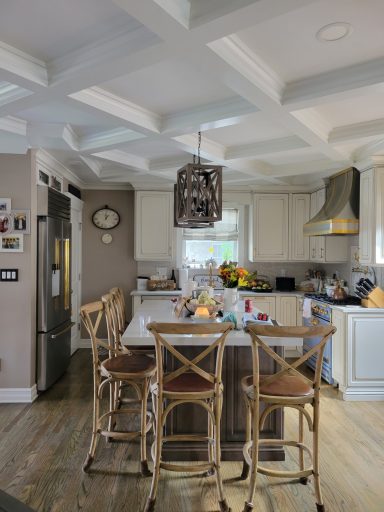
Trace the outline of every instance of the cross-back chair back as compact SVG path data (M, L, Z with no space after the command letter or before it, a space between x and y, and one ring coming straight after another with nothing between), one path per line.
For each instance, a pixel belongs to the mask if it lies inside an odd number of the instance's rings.
M115 305L117 316L118 323L118 327L120 334L123 334L127 323L126 321L125 306L125 301L123 292L121 288L117 287L110 288L109 294L111 294Z
M233 326L231 322L198 324L186 323L170 323L152 322L147 325L147 329L153 334L155 339L157 374L151 388L154 403L156 432L155 439L152 449L152 457L154 461L154 469L151 490L146 505L145 512L153 512L155 504L160 468L175 471L197 472L202 471L215 472L221 512L229 512L230 510L224 496L220 464L220 423L223 397L222 370L223 355L226 338ZM207 435L195 434L175 435L171 434L164 436L163 431L167 416L175 407L187 403L191 403L202 407L208 414ZM208 442L208 463L181 465L161 461L161 453L163 442L178 442L189 441ZM175 337L186 335L200 336L206 340L198 355L191 358L187 357L174 345ZM176 369L168 372L163 371L167 364L164 360L164 352L170 353L179 365ZM216 350L214 370L210 371L205 370L201 365L213 354Z
M248 499L242 512L251 512L254 507L254 499L256 488L256 476L258 472L268 476L299 479L300 483L306 484L310 475L314 477L317 510L323 512L324 508L321 492L319 470L319 417L321 372L325 345L336 331L334 326L293 327L261 325L247 325L246 331L251 335L252 349L253 375L242 378L242 387L244 395L246 410L246 440L243 451L244 463L241 478L246 479L251 469ZM271 412L285 407L289 407L297 410L299 414L299 430L298 441L282 439L260 439L260 433L267 417ZM276 446L291 446L299 449L299 470L293 471L279 471L258 465L258 451L261 444ZM293 363L289 363L273 350L273 338L310 338L319 340L307 353L297 359ZM281 369L271 375L260 375L259 366L259 350L263 351L273 359ZM297 369L312 356L317 356L314 376L310 377ZM308 423L308 430L312 433L312 449L304 444L304 417ZM304 457L305 452L309 455L312 465L306 467ZM306 405L312 405L312 415L306 410ZM264 410L260 411L260 402L264 402L265 406Z

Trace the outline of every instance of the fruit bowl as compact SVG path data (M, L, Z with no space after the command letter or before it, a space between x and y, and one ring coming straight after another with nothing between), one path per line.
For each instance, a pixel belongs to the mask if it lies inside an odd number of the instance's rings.
M223 304L219 302L216 301L216 304L214 305L199 304L191 303L189 299L185 304L186 309L192 314L196 313L195 312L198 307L203 307L207 309L209 313L210 316L219 311L223 309Z

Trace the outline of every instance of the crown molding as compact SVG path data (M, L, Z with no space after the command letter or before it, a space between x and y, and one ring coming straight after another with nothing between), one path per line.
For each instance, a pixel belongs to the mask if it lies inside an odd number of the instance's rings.
M314 108L309 108L299 111L295 111L291 113L294 117L320 138L323 142L328 142L329 135L333 127L326 121L324 117L319 114Z
M380 135L384 134L384 118L363 122L342 126L336 127L332 129L329 135L329 143L335 143L349 141Z
M69 147L71 149L74 151L78 152L80 148L80 139L72 127L68 124L67 124L63 127L62 138Z
M100 190L123 191L123 190L127 191L134 190L131 184L123 183L115 183L101 182L99 183L91 183L85 184L82 188L85 190Z
M123 27L116 27L110 31L113 35L102 38L98 38L96 42L84 46L65 55L53 60L48 63L48 67L50 84L55 85L68 80L82 69L97 67L103 62L111 62L117 59L126 57L161 42L160 38L149 30L135 19L131 16L130 19L124 23Z
M26 136L27 130L27 123L25 120L21 119L11 116L0 118L0 130L6 131L17 135Z
M80 158L87 167L99 178L101 177L102 170L103 166L102 162L96 159L97 158L92 158L88 156L82 155L80 155Z
M224 161L225 157L225 153L226 149L225 146L204 137L203 136L201 143L201 150L200 152L201 156L209 160L218 161ZM197 154L198 142L198 134L187 134L182 136L172 137L175 141L182 145L181 149L185 151L194 155Z
M28 90L11 83L5 82L0 82L0 106L6 105L20 99L32 94L32 92Z
M225 154L226 160L231 160L245 158L250 158L265 154L288 151L310 147L305 141L296 136L290 136L276 139L271 139L248 144L228 147Z
M17 80L17 77L23 78L21 87L26 87L31 89L32 92L40 89L40 87L36 88L33 84L46 87L48 84L48 75L46 65L43 61L35 58L28 54L1 41L0 42L0 68L14 76L14 80L11 81L20 85Z
M71 171L44 149L40 148L32 150L32 154L35 156L36 165L41 165L45 167L50 171L66 179L75 185L81 188L85 188L85 183L80 179Z
M94 153L93 152L93 156L105 159L106 160L114 162L136 169L143 171L149 171L149 160L145 158L141 157L116 149L113 150L108 150L100 152Z
M280 104L285 87L284 81L255 53L236 35L231 35L208 44L207 46L213 50L218 55L225 60L228 64L245 77L253 84L260 89L272 99L276 102Z
M145 135L136 132L127 128L117 128L97 133L87 136L80 138L80 151L88 151L102 148L106 148L114 145L118 145L140 139L145 138Z
M348 91L352 97L356 95L356 90L378 84L384 82L384 58L382 57L377 59L328 72L320 74L289 83L285 88L282 100L282 104L290 107L303 108L317 104L325 101L329 101L332 96L343 94L342 100L348 97Z
M104 89L97 87L92 87L69 95L69 97L112 115L119 119L123 119L135 125L139 126L156 133L160 133L161 123L161 117L158 115Z
M162 127L162 133L169 134L173 132L175 135L181 131L201 131L235 124L239 122L237 118L254 113L259 111L259 109L241 97L232 97L220 102L216 102L184 111L181 111L163 118Z

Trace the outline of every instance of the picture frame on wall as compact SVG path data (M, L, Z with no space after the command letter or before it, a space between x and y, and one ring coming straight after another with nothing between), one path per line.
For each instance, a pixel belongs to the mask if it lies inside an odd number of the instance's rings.
M11 198L0 198L0 212L9 212L11 209Z
M23 234L7 234L0 237L0 252L23 252Z
M11 232L21 234L30 234L30 210L12 210L13 230Z
M12 232L13 228L13 217L11 213L6 211L0 211L0 235L10 234Z

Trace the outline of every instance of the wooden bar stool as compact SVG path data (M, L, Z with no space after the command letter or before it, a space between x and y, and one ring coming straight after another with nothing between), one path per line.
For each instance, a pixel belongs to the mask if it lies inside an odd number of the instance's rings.
M118 322L118 326L120 337L124 333L127 326L129 322L126 320L124 295L122 289L118 287L110 288L109 294L110 293L114 302L115 307L117 315ZM155 356L155 350L153 346L141 345L143 346L135 346L135 348L130 348L130 351L133 353L150 355Z
M104 296L103 300L84 305L80 309L81 318L90 336L92 344L93 364L94 399L92 440L88 454L83 466L83 471L87 472L93 462L98 441L100 434L110 439L129 440L139 437L141 438L141 470L143 477L151 474L148 469L146 453L146 435L152 425L152 414L147 411L147 400L150 380L156 372L156 365L154 359L144 355L133 355L124 347L120 346L116 313L110 296ZM140 415L141 419L141 425L138 431L113 430L116 417L123 414ZM129 400L131 407L123 408L116 407L116 400L117 386L122 382L129 385L136 391L137 397ZM107 413L101 414L100 407L105 387L110 388L110 405ZM108 332L108 341L106 342L98 338L97 333L102 320L106 320ZM99 353L101 349L107 350L110 356L105 359L101 360Z
M251 467L251 473L248 499L242 512L250 512L254 507L253 503L256 486L256 477L258 472L265 475L287 478L299 478L301 483L306 484L311 474L314 478L317 511L325 511L320 488L319 463L319 415L321 371L325 346L327 342L336 330L334 326L298 327L289 327L250 325L245 329L251 335L252 345L253 375L243 378L241 382L245 400L247 417L246 426L246 442L243 449L244 459L244 464L241 478L246 479ZM260 439L259 434L267 417L272 411L285 407L289 407L299 410L299 424L298 441L293 441L281 439ZM283 446L293 446L299 448L299 471L280 471L268 469L258 464L258 449L261 444ZM319 342L308 352L290 365L259 337L292 338L318 338ZM281 370L273 375L259 375L259 348L263 350L281 366ZM312 381L296 369L310 357L317 354L317 358L315 374ZM309 429L312 433L312 450L304 444L304 417L307 421ZM308 454L312 463L311 467L304 467L304 451ZM304 406L311 405L313 411L312 416ZM260 415L260 402L265 403L265 408Z
M232 323L216 323L196 324L174 323L160 323L152 322L146 327L155 336L157 369L156 380L151 386L151 390L155 407L155 424L156 428L155 441L152 447L152 457L154 461L154 466L152 482L150 493L146 503L145 512L150 512L154 510L159 477L160 469L182 472L215 472L221 512L231 511L224 496L220 465L221 456L220 449L220 424L223 398L222 369L223 352L227 334L233 327ZM163 436L163 430L168 414L177 406L186 403L200 405L208 413L208 435L194 434L175 435ZM162 443L174 441L203 441L208 443L208 462L190 465L181 465L163 462L161 459ZM187 334L212 336L213 340L206 346L201 348L201 352L191 360L184 356L173 346L171 336L165 339L164 335L177 335L182 336ZM164 373L163 349L170 353L182 365L170 373ZM217 348L214 374L201 369L201 363Z

